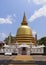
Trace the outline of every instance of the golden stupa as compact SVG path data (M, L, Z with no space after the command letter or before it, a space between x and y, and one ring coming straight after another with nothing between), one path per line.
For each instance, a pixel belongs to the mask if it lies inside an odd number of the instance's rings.
M34 43L35 41L35 40L32 35L32 31L30 27L29 27L27 22L26 19L25 12L23 18L23 19L20 27L18 28L15 40L17 40L15 41L19 43L17 44L27 43L25 44L30 44L31 42Z

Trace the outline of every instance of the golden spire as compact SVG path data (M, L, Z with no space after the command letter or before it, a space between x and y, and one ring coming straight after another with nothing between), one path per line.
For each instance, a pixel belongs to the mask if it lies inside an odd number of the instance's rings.
M21 25L28 25L28 22L27 24L25 13L24 14L23 19Z

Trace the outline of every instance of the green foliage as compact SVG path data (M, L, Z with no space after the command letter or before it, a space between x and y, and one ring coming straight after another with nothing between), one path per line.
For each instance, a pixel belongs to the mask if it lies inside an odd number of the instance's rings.
M40 45L44 44L46 47L46 37L44 37L42 38L37 41L38 45Z
M11 36L11 43L15 43L14 42L15 37ZM8 37L4 39L6 40L4 40L7 45L8 43L8 38Z
M7 46L8 42L8 38L8 37L4 39L6 40L4 40Z

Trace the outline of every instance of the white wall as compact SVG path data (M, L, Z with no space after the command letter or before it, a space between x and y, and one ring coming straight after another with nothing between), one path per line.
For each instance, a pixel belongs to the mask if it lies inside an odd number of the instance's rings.
M39 48L33 48L31 49L31 53L44 53L44 51L43 47Z

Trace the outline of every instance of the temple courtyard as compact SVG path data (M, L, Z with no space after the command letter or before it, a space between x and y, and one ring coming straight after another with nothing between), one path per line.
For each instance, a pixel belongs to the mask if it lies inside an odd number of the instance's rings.
M19 56L14 55L10 56L0 55L0 65L46 65L46 56L44 55L30 55L32 56L25 55L21 56L23 55L17 55Z

